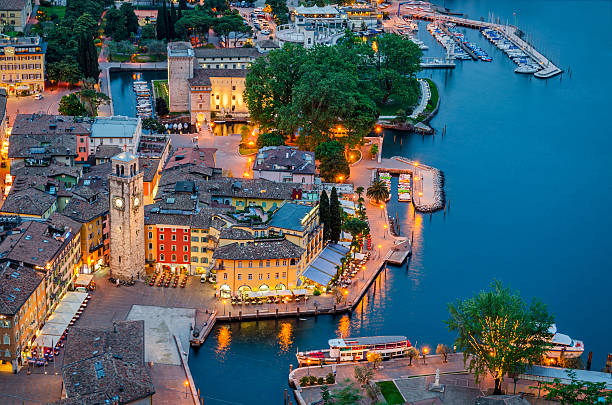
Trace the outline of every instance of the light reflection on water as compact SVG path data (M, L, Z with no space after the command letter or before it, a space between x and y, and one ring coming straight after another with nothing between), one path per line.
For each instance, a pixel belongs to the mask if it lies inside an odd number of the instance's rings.
M217 338L217 343L216 352L217 358L222 359L224 358L226 354L230 347L231 339L231 331L229 325L223 325L218 329Z
M282 322L278 335L278 339L279 349L282 352L288 352L293 343L292 328L293 330L292 324L288 322Z

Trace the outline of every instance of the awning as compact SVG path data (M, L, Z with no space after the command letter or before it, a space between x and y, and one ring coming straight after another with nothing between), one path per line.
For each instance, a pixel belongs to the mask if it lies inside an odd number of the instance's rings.
M47 322L42 329L40 335L36 338L35 345L39 347L48 347L50 348L57 343L67 328L88 295L87 293L72 292L68 292L56 308L54 312L49 318Z
M93 274L80 274L77 278L75 282L76 287L80 286L85 287L89 286L93 278Z
M302 274L303 277L323 286L327 286L337 272L337 267L341 266L341 259L344 258L350 249L341 245L335 244L328 244L323 250L304 271Z
M354 258L357 260L363 260L365 259L365 255L361 253L354 253Z
M293 291L292 289L293 295L297 296L304 295L312 295L312 291L307 289L294 289Z
M284 290L276 290L277 295L280 296L288 296L292 295L292 294L291 290L286 290L286 289Z

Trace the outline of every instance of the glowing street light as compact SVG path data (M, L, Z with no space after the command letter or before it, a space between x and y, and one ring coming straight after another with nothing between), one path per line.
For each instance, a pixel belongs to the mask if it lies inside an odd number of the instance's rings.
M185 380L184 384L185 386L185 395L187 399L188 396L188 388L189 384L188 380Z

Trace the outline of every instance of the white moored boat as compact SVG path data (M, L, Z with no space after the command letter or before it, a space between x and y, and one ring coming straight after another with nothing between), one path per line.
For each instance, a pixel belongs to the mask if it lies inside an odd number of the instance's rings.
M549 328L549 332L553 334L551 341L552 347L547 351L546 356L550 358L559 358L562 356L565 358L576 358L581 356L584 351L584 346L583 341L571 339L568 335L557 333L557 329L555 323Z
M314 365L327 363L350 362L367 360L370 353L379 353L383 359L405 356L406 351L411 345L410 341L404 336L376 336L374 337L340 338L329 339L328 343L330 348L328 349L303 352L298 352L296 355L299 365Z

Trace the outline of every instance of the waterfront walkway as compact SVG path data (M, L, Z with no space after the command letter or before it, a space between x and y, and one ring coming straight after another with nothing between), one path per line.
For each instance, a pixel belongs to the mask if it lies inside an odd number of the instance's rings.
M426 108L429 101L431 97L431 92L429 84L426 80L422 79L418 79L419 84L421 89L420 94L419 104L415 108L410 116L410 118L416 119Z

